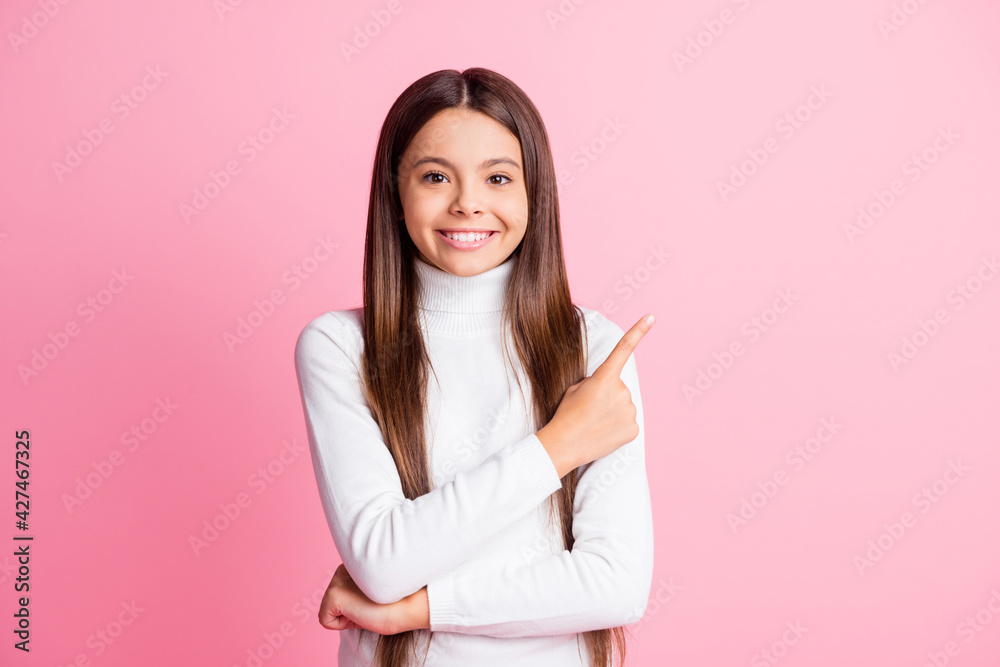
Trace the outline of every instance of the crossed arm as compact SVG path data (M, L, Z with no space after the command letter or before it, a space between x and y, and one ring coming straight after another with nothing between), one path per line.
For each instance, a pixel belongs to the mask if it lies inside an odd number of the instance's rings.
M411 501L404 497L396 467L362 396L352 350L360 349L359 333L338 314L328 313L307 325L296 344L295 360L317 483L337 550L358 590L375 604L392 605L400 623L398 631L417 628L505 637L574 633L632 623L643 615L652 579L652 521L645 467L642 407L634 358L629 358L621 374L637 407L638 437L609 456L581 467L574 505L574 549L472 572L460 567L488 541L530 512L561 486L559 474L535 433L509 444L476 467L456 475L451 481ZM623 334L620 328L594 311L595 328L589 331L597 361L603 360Z

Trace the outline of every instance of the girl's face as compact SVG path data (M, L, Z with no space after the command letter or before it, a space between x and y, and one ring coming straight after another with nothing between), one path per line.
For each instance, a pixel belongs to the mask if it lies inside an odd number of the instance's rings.
M473 276L494 268L507 260L524 237L528 214L528 204L519 141L506 128L485 114L467 109L447 109L435 115L416 134L401 158L398 174L398 187L407 230L423 261L457 276ZM467 233L465 241L449 239L447 234ZM489 233L487 238L479 240L482 235L471 232Z

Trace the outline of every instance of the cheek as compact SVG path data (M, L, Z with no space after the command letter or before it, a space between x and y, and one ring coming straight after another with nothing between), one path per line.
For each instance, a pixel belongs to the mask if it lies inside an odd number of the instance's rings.
M425 226L434 216L435 207L433 203L428 197L410 196L402 201L405 216L408 222L418 226Z
M521 203L512 203L505 208L503 214L503 220L509 231L517 233L523 232L526 228L527 224L528 213L527 206Z

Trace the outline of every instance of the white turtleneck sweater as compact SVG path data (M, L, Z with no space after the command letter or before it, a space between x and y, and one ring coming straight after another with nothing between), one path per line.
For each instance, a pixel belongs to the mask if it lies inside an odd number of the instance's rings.
M634 623L642 617L651 588L653 557L651 504L645 469L643 413L634 354L620 373L637 409L638 437L608 456L581 467L574 508L574 547L564 550L559 521L548 522L549 496L560 488L560 479L529 418L530 385L510 344L509 357L520 373L523 396L501 352L501 317L505 293L516 259L511 259L477 276L459 277L417 259L415 265L420 285L420 325L434 371L429 373L427 435L434 489L412 501L404 497L396 467L360 388L361 308L327 312L307 324L296 341L295 362L318 489L337 551L360 590L376 603L393 603L427 585L431 631L417 630L419 655L428 650L427 666L513 665L589 665L590 656L580 632ZM594 373L623 335L623 329L596 311L583 307L588 337L587 375ZM360 630L340 631L339 666L372 665L372 646L359 642Z

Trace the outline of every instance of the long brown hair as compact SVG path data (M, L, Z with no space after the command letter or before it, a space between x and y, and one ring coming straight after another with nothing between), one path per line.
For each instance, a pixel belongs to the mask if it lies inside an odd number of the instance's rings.
M442 70L426 75L409 86L391 106L380 132L373 168L363 266L363 382L365 395L399 472L404 495L412 500L433 489L424 431L429 360L418 322L418 287L414 267L416 249L405 228L397 184L399 161L417 132L436 114L444 109L463 108L484 113L508 129L520 141L528 203L528 222L524 238L513 253L515 262L504 305L503 322L531 385L536 430L551 420L567 388L586 377L583 313L572 303L563 257L555 174L546 130L537 109L520 88L502 75L482 67L463 70ZM379 667L407 667L411 654L416 659L415 630L392 635L378 635L376 657ZM613 665L613 642L624 665L626 640L624 627L584 632L595 667ZM565 549L573 549L573 501L577 484L577 469L562 478L562 487L549 497L550 510L559 512Z

